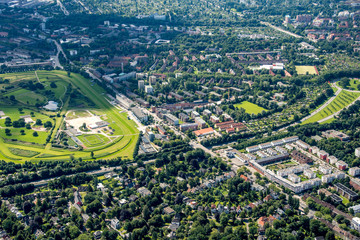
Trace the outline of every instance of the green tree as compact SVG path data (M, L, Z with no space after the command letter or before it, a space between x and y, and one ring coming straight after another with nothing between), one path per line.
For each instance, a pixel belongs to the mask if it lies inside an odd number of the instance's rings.
M38 133L35 131L34 130L33 135L34 137L38 137Z

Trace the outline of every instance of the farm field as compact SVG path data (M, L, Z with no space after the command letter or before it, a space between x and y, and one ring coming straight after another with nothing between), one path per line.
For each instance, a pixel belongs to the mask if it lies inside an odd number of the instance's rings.
M268 110L257 105L247 101L245 101L243 102L238 104L234 104L234 107L239 109L241 108L245 109L246 113L253 114L257 114L263 112L261 111L266 111Z
M296 66L296 70L299 75L308 75L306 74L313 75L318 75L317 71L316 70L315 66Z
M106 94L104 89L78 74L71 73L70 78L65 71L37 71L37 75L41 84L45 87L43 90L35 90L34 93L47 100L58 101L61 108L54 112L33 106L39 101L33 99L27 102L17 99L9 104L5 104L5 98L0 99L0 160L13 161L19 163L30 161L36 162L42 160L69 160L72 158L81 158L84 160L91 160L90 152L94 152L94 159L106 159L120 157L132 159L134 150L139 136L139 131L134 121L128 119L126 112L120 113L120 109L110 104L105 98ZM108 123L107 126L97 129L93 129L90 133L82 132L78 137L80 143L84 143L82 151L76 149L78 144L73 141L75 140L65 134L65 138L66 146L70 146L75 149L70 149L53 146L52 142L57 139L60 132L66 130L65 125L65 115L71 119L84 118L97 116ZM18 83L23 80L28 81L39 82L34 72L19 73L5 74L0 75L3 79L9 79L9 84L15 84L15 91L31 92L29 90L19 87ZM33 121L31 124L32 129L27 129L24 127L5 126L5 117L10 117L12 121L16 121L22 118ZM35 125L36 119L40 119L43 123L50 121L54 127L52 131L41 126ZM49 89L52 93L48 99L43 93ZM75 93L71 99L69 89ZM33 136L34 131L38 132L38 136ZM10 134L5 132L5 129L10 129ZM56 84L55 88L52 82ZM12 94L7 92L5 94Z
M338 96L325 108L313 116L302 123L303 124L311 123L316 122L329 116L341 110L349 105L354 101L360 96L360 93L356 93L347 91L346 90L342 90Z

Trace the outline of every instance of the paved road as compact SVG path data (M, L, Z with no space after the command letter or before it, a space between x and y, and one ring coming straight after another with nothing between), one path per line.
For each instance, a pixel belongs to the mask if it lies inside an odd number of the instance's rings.
M272 28L276 30L284 33L296 38L305 38L301 36L291 32L283 29L279 27L273 25L267 22L263 22L261 21L260 23L267 26Z
M68 10L67 10L63 4L62 4L60 0L57 0L57 4L63 12L64 14L64 15L68 16L69 14Z

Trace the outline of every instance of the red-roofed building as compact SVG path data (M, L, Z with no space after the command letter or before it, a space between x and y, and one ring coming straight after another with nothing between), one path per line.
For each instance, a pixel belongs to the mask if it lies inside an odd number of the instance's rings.
M271 195L267 195L263 200L265 202L267 202L273 199Z
M260 217L257 222L259 226L263 228L267 222L268 223L271 225L276 218L271 215L268 217Z
M247 182L250 181L249 178L242 174L241 176L240 174L240 178L241 178L245 181Z

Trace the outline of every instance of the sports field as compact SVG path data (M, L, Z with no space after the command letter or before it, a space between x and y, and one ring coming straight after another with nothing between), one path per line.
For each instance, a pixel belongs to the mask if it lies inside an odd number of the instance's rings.
M243 102L238 104L234 104L234 107L239 109L242 108L244 109L246 113L253 114L257 114L262 112L263 111L267 111L266 109L259 106L250 102L246 101Z
M109 139L103 135L99 134L85 134L78 137L78 139L87 147L94 147L104 145L109 142Z
M93 152L96 159L107 159L120 157L132 159L136 143L139 136L139 132L136 125L132 120L128 120L126 112L120 113L119 109L110 104L105 98L106 94L103 88L78 74L72 73L69 78L66 72L62 71L37 71L38 80L34 72L3 74L0 77L11 80L9 84L15 84L16 91L24 91L16 85L21 81L25 80L40 81L44 86L45 90L36 90L37 95L44 97L43 92L50 90L53 92L50 100L59 100L59 105L63 107L58 111L59 115L54 112L49 112L35 107L33 98L29 103L18 100L9 105L6 98L0 96L0 112L4 113L0 119L0 160L12 161L22 163L26 161L63 160L70 160L70 155L85 160L91 160L89 152ZM89 114L87 110L92 113L96 112L101 118L109 123L105 130L100 129L96 129L96 134L85 134L78 136L80 141L85 145L83 151L54 147L50 144L55 138L59 129L64 129L64 116L68 114L75 119L79 117L87 117ZM31 120L41 119L43 123L47 121L51 121L55 127L53 131L47 130L40 126L35 126L35 123L31 123L32 129L8 127L5 127L5 117L10 117L12 121L16 120L25 115L30 115ZM68 89L76 92L76 105L79 108L73 108L70 103L70 95ZM76 145L69 136L68 143L70 147ZM5 128L10 129L10 134L5 134ZM56 88L49 86L53 81L56 85ZM38 134L38 136L33 136L34 129ZM47 137L50 137L50 142L46 143ZM24 134L19 131L24 130ZM107 137L108 133L112 135Z
M342 90L338 96L326 107L316 114L302 123L303 124L311 123L316 122L329 116L341 110L349 105L357 99L360 95L360 93L356 93L347 91L346 90Z
M317 71L316 70L315 66L296 66L296 70L299 75L308 75L306 74L313 75L318 75Z

